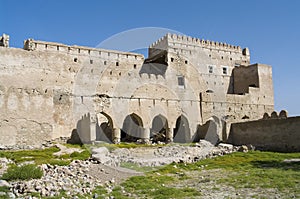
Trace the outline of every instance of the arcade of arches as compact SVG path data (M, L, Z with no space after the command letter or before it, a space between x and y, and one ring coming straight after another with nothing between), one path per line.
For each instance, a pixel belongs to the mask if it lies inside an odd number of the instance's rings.
M150 141L154 143L158 143L161 142L166 143L173 142L184 143L192 141L190 137L191 134L188 119L184 115L180 115L177 119L175 128L171 129L171 128L166 117L160 114L155 116L152 120L150 129L144 127L143 121L141 117L134 113L129 114L125 118L121 129L115 128L113 122L112 118L107 114L103 112L97 116L96 135L96 141L103 141L112 143L125 142L134 142L141 141L146 143Z

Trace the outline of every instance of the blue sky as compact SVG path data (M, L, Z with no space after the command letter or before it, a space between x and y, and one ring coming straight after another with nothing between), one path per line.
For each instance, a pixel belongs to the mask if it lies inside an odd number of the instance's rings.
M294 0L287 1L279 0L257 0L247 1L229 0L225 1L219 0L204 1L198 0L153 0L149 1L137 0L104 1L96 0L92 1L66 0L0 0L1 9L0 16L0 34L4 32L10 35L10 45L14 47L22 47L23 40L30 38L42 40L95 47L102 41L113 35L133 28L150 27L160 27L175 30L190 36L228 43L250 48L252 63L263 63L272 65L275 96L275 110L286 109L292 115L300 115L300 64L300 1Z

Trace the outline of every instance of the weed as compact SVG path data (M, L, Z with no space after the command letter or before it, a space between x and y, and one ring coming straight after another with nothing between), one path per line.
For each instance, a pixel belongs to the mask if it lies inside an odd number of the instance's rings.
M2 179L10 181L15 180L23 180L38 179L42 177L43 175L43 173L41 169L35 165L33 164L28 164L26 165L19 166L13 165L11 165L4 174L3 173Z
M62 166L67 165L73 160L84 160L89 158L90 154L88 150L84 148L82 152L74 152L71 154L66 154L59 157L52 155L60 150L56 147L50 147L52 148L48 148L41 150L32 150L10 151L0 151L0 157L5 157L14 161L16 164L29 161L34 161L34 163L38 165L45 164L57 165ZM68 144L68 147L74 146L75 148L81 146L77 145L72 145Z
M166 175L162 175L158 173L152 173L145 176L138 176L132 177L120 185L124 186L126 191L132 193L133 193L145 198L151 197L152 198L172 198L177 197L175 198L189 197L197 195L199 195L199 192L194 189L190 188L174 188L168 185L175 182L179 182L177 181L179 180L174 177Z
M145 176L138 176L132 177L121 184L125 190L138 198L157 198L161 199L168 198L191 198L201 196L197 186L188 188L184 186L186 182L191 182L200 178L203 174L202 172L206 173L210 170L209 175L199 182L202 190L206 183L216 183L212 190L221 191L223 186L232 186L237 190L245 188L250 189L275 189L281 192L282 196L292 193L300 195L299 187L300 181L300 166L299 162L291 162L289 163L282 161L286 159L300 158L300 153L281 153L267 152L251 151L253 152L243 153L238 152L210 159L206 159L192 164L172 164L162 167L155 171L147 172ZM113 191L114 194L118 194L118 198L125 197L119 189ZM125 165L134 169L137 165Z
M139 165L135 163L125 162L121 162L120 166L126 168L141 172L144 172L155 171L161 167L142 166L139 166Z

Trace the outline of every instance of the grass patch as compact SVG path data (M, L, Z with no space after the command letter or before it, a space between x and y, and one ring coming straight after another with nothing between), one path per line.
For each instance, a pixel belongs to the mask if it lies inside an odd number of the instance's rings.
M155 171L160 167L156 167L144 166L142 167L135 163L123 162L121 162L120 166L126 168L141 172L146 172Z
M9 181L16 180L23 180L38 179L42 177L43 175L43 173L41 169L35 165L33 164L29 164L20 166L13 165L12 164L2 176L2 179L5 180Z
M3 186L1 187L0 185L0 192L5 192L6 193L10 191L10 188L5 186ZM1 195L0 197L1 199Z
M99 142L101 143L93 144L85 144L84 147L91 151L94 148L102 147L106 147L110 152L116 149L121 148L132 148L149 147L154 147L165 146L166 144L159 145L155 145L141 144L130 142L122 142L118 144L111 144L104 142Z
M74 148L83 149L83 145L81 144L77 144L63 143L62 145L67 147L68 148Z
M135 176L122 183L121 186L123 186L127 193L133 194L141 198L157 198L161 199L168 198L189 198L193 196L199 195L198 191L192 188L175 188L171 186L171 184L178 181L177 177L166 175L162 175L158 173L150 173L145 176ZM120 198L127 198L120 190L122 189L113 189L113 193Z
M275 188L281 191L288 190L296 190L297 185L299 189L300 177L300 162L287 163L282 161L285 159L300 158L300 153L280 153L268 152L252 151L247 153L236 152L236 153L210 159L203 160L193 164L178 164L177 168L189 171L191 170L218 169L229 174L222 177L224 178L217 179L217 183L230 185L236 188L253 188L257 187L266 188ZM168 171L168 173L172 173L172 166L170 165L163 169Z
M74 152L70 154L63 155L59 157L52 155L60 150L56 147L51 147L46 149L38 150L31 150L9 151L0 151L0 157L5 157L12 160L17 164L24 162L31 161L38 165L45 164L57 165L62 166L67 165L73 160L85 160L89 158L90 157L90 153L89 152L86 148L82 147L83 151L79 153L80 152ZM78 145L74 145L75 148L81 147ZM69 144L68 143L68 147L74 146Z
M81 152L76 152L76 151L70 154L66 154L59 156L59 158L64 159L79 160L85 160L89 158L90 156L90 152L87 150L85 150Z
M240 189L246 189L251 192L251 189L255 190L259 189L257 193L265 192L267 198L269 188L278 190L281 196L286 196L292 193L296 195L300 194L300 162L283 162L283 160L288 159L300 158L300 153L280 153L252 151L247 153L238 152L215 158L202 160L196 163L188 164L171 164L154 171L147 172L145 176L135 176L122 183L123 190L118 189L112 191L119 198L127 197L125 192L130 193L132 198L191 198L201 196L200 189L204 189L207 183L211 190L211 183L214 183L213 191L221 191L228 186L233 186L237 192ZM137 166L128 164L124 167L134 168ZM204 173L208 176L203 178Z
M0 151L0 157L5 157L12 160L16 163L21 163L27 161L35 161L37 165L38 164L49 163L47 162L51 159L53 159L53 153L58 152L59 150L59 149L55 147L50 147L52 148L49 148L41 150L30 150L12 151Z

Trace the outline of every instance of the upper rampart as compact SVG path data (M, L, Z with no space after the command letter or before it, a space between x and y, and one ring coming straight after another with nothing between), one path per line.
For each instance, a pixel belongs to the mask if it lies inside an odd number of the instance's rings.
M248 47L243 49L239 46L229 44L220 42L201 39L195 38L189 36L172 34L169 33L164 36L152 44L151 44L149 48L163 49L176 47L183 48L195 49L197 47L205 48L208 49L224 51L236 53L249 56L250 55Z
M102 58L106 58L110 57L115 58L126 58L134 60L139 59L144 59L144 57L142 54L127 52L118 51L114 50L109 50L97 48L93 48L81 46L74 45L72 46L54 42L48 42L35 40L31 39L28 39L24 41L24 50L33 51L44 51L51 52L66 53L74 55L90 56Z

